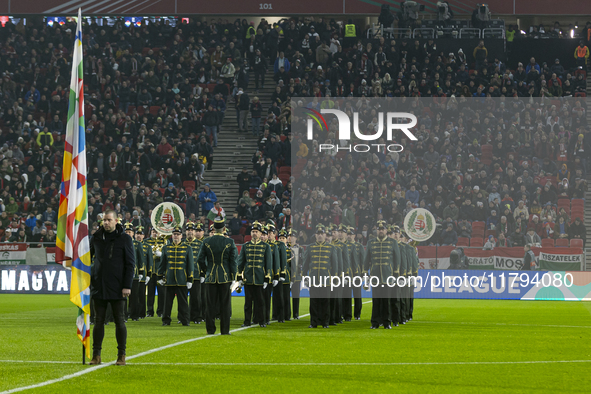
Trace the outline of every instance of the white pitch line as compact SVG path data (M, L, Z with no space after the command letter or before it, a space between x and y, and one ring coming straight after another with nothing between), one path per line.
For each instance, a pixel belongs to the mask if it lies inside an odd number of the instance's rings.
M78 377L115 364L115 360L110 362L87 368L78 372L35 384L27 386L16 388L1 392L0 394L8 394L45 386ZM164 350L181 345L213 337L219 336L222 334L218 334L214 335L208 335L178 342L152 349L132 356L126 357L126 361ZM241 327L230 331L231 333L248 329L255 326L250 326L246 327ZM371 300L363 303L364 304L371 303ZM302 317L307 317L309 314L299 316Z

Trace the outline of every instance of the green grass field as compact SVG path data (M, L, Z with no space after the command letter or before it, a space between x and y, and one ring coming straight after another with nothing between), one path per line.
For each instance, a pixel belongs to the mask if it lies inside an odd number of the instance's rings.
M460 300L415 300L415 320L392 330L370 330L371 302L364 305L362 319L327 329L308 329L309 317L283 324L273 323L264 330L256 327L234 331L231 336L206 336L204 325L162 327L160 319L154 318L128 323L128 366L104 365L99 368L81 365L81 345L75 335L75 309L66 296L44 295L1 295L0 300L0 392L56 379L81 371L87 371L83 375L24 391L39 393L120 393L259 392L269 390L280 392L350 392L364 389L368 392L455 392L487 393L510 392L591 392L591 304L583 302L551 302ZM113 323L106 327L103 351L103 363L117 359ZM243 298L233 298L232 330L237 330L242 322ZM141 353L191 339L192 341L134 357ZM307 300L303 298L300 314L308 314Z

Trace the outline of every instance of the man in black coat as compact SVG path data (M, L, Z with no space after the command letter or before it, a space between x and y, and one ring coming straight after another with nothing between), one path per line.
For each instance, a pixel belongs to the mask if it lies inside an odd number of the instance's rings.
M95 311L95 324L93 332L93 356L90 365L101 364L101 352L104 335L104 326L107 307L111 304L116 327L116 337L118 345L118 354L117 365L125 365L127 332L125 324L125 311L126 299L131 293L135 264L135 258L133 242L130 236L125 233L122 226L117 223L117 213L112 210L107 210L104 215L102 227L94 235L90 244L91 257L93 261L91 272L91 295L93 299Z
M252 181L252 176L249 174L247 165L246 167L245 165L242 170L237 176L236 180L239 186L239 200L242 196L245 190L249 190L251 181Z

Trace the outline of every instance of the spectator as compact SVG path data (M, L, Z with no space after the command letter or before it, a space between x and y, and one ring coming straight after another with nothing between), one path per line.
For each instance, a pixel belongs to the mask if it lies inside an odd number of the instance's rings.
M526 245L541 245L541 240L540 236L536 233L534 228L532 227L528 227L528 230L526 235L525 236L525 241Z
M212 222L217 218L215 217L220 217L225 218L226 214L224 210L221 206L219 202L220 201L216 201L213 206L208 213L207 218Z
M199 194L199 200L201 203L201 212L208 212L214 208L214 203L217 202L217 197L214 192L210 188L209 182L204 186L204 190Z
M571 240L574 239L582 239L584 247L585 247L586 241L586 228L581 219L582 218L576 217L574 223L571 224L569 230L569 237Z
M453 228L453 224L449 223L451 224L448 224L446 230L442 232L440 242L442 246L451 245L456 245L458 237L456 232Z

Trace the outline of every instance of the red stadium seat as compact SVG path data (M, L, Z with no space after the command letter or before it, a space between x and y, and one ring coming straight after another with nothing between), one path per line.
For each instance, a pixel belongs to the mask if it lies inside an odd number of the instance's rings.
M569 245L569 240L565 238L560 238L555 241L555 246L558 247L568 247Z
M244 238L244 243L249 242L251 239L251 235L246 235L242 238Z
M153 116L159 115L158 114L158 112L160 108L160 106L150 106L149 109L149 113Z
M472 222L472 228L473 230L478 229L483 229L484 231L485 226L485 222L481 221L476 221Z
M488 238L491 234L493 237L496 237L496 230L486 230L485 234L485 238L488 239Z
M459 237L456 246L469 246L470 239L466 237Z
M542 247L554 247L554 240L550 238L545 238L543 239L542 240L542 244L541 242Z
M484 236L484 229L476 229L478 230L473 230L471 234L471 238L483 238Z
M183 213L186 213L186 203L178 203L178 204L182 209Z
M582 248L583 246L583 241L584 240L575 238L570 240L570 247L578 247Z
M484 246L484 242L482 238L471 238L470 241L470 246L473 247L482 247Z
M231 237L237 245L238 244L242 244L244 240L242 235L232 235Z
M559 199L557 204L558 208L563 207L570 207L571 203L571 200L569 199Z
M571 206L572 208L579 207L584 208L585 200L583 199L572 199L571 202Z
M113 181L111 180L105 180L103 184L103 187L108 189L112 187Z

